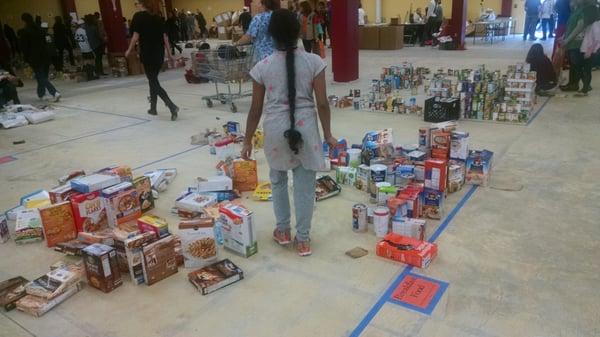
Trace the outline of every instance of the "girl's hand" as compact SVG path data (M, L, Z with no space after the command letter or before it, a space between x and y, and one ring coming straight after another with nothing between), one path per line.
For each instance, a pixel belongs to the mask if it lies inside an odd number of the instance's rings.
M242 159L246 160L250 160L250 158L252 154L253 147L252 143L247 143L245 142L241 151L241 155Z
M338 140L334 137L332 135L328 135L330 136L325 137L325 141L329 146L331 148L335 148L337 146L338 142Z

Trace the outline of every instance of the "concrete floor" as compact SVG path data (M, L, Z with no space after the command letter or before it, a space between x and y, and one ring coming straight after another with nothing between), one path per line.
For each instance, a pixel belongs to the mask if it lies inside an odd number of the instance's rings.
M243 201L255 212L259 241L259 254L245 260L221 249L219 256L231 258L246 272L244 281L208 296L202 296L187 282L185 270L150 287L132 285L126 278L123 286L108 295L89 287L39 319L16 311L0 314L0 336L348 336L600 336L599 247L599 171L600 117L598 97L593 91L589 98L552 98L528 127L463 121L460 128L471 133L473 148L485 148L496 152L492 187L476 189L469 199L468 188L449 196L445 213L453 215L438 240L440 254L428 269L411 271L450 283L448 288L430 317L380 299L406 266L374 256L375 237L371 234L358 234L351 232L350 209L354 203L367 201L364 195L348 187L340 196L317 204L312 234L314 256L305 259L274 244L270 237L274 221L270 203ZM178 220L168 213L176 195L196 177L211 175L216 159L204 148L190 146L189 137L208 127L217 127L229 119L244 123L250 99L239 101L240 114L232 114L224 107L206 108L200 96L214 92L212 85L187 85L180 71L170 71L161 75L165 88L181 109L179 122L170 122L164 106L155 118L147 115L147 85L144 78L110 79L82 84L55 83L64 95L56 121L10 130L0 130L0 156L13 155L19 160L0 166L0 210L15 206L20 196L35 189L53 187L58 176L75 169L91 170L115 163L131 165L137 174L156 168L177 167L179 175L167 192L161 194L155 213L168 218L174 231ZM365 90L371 78L376 78L383 66L408 61L420 66L461 68L484 63L494 70L524 60L529 44L516 39L492 46L479 44L464 52L439 51L428 48L407 48L395 52L361 51L361 80L351 84L331 84L328 90L341 95L356 87ZM402 116L346 110L333 110L333 134L357 143L366 131L392 126L397 144L417 142L417 128L427 124L415 116ZM65 257L46 248L43 243L16 247L12 241L0 246L0 280L19 275L32 279L46 272L50 264ZM367 248L370 254L354 261L343 253L356 246ZM267 179L267 168L263 153L257 153L260 179ZM24 101L35 101L33 88L30 82L21 92ZM428 236L434 232L439 223L430 222ZM24 145L12 145L15 140L27 140ZM592 86L600 88L597 78Z

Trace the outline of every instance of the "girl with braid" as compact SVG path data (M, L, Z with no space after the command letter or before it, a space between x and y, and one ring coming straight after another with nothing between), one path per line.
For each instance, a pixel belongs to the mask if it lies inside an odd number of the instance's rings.
M315 197L316 172L325 168L321 139L318 126L317 116L321 123L325 141L331 146L336 146L337 140L331 135L330 122L330 111L327 99L325 73L326 65L318 55L308 53L297 47L300 30L300 25L295 14L287 9L277 9L272 14L269 30L277 48L276 52L257 64L250 72L253 82L253 97L246 128L246 136L241 158L249 159L252 153L252 139L264 111L265 153L270 169L273 205L276 221L276 227L273 234L274 240L281 245L291 244L291 215L288 190L288 170L293 172L293 195L296 220L296 234L294 243L299 256L311 255L310 240L310 233Z

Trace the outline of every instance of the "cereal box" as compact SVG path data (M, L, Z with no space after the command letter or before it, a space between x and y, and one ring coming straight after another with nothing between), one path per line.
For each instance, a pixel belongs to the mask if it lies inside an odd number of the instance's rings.
M15 243L18 244L35 242L43 240L43 228L41 222L41 218L37 209L29 209L25 210L22 210L17 213L15 228Z
M488 186L491 173L493 154L493 152L486 150L482 151L471 151L466 161L466 169L465 180L467 184L475 185Z
M109 226L113 228L120 224L135 220L140 217L141 213L137 191L130 182L124 182L102 190L102 197L106 208L106 212Z
M438 220L441 219L443 213L444 199L444 193L440 191L433 189L429 188L425 188L423 195L424 199L422 208L423 210L423 216L430 219L434 219Z
M122 284L122 280L117 259L116 252L112 247L101 244L93 244L83 249L83 258L89 285L106 293L110 292L118 287Z
M70 202L66 201L61 203L50 206L40 209L40 215L47 244L48 247L54 247L56 244L72 240L77 237L77 233L72 208Z
M217 244L215 239L214 222L214 218L201 218L196 220L182 221L179 225L179 235L181 242L185 268L200 268L211 263L216 261L217 255Z
M60 203L65 201L69 201L72 196L79 194L80 193L76 191L68 184L60 186L54 188L49 191L49 195L51 203L54 204Z
M145 283L145 278L143 268L143 249L144 244L150 243L156 240L158 236L153 232L144 232L124 240L124 246L128 270L130 274L132 282L137 285Z
M172 275L178 272L175 250L175 240L173 236L170 235L156 241L148 244L142 248L144 261L143 265L144 277L147 284L151 285Z
M243 206L231 204L227 204L219 207L220 216L221 216L220 220L222 224L222 230L224 241L224 247L245 257L248 257L257 253L258 248L256 238L255 227L253 219L253 213Z
M88 193L98 191L121 182L120 177L104 174L93 174L88 176L80 177L76 178L70 181L70 184L73 189L81 193Z
M137 225L141 232L151 232L155 233L159 237L163 237L169 234L168 224L166 220L160 217L153 215L144 215L137 220Z
M152 188L150 178L146 176L142 176L134 179L133 184L137 192L140 207L143 214L151 210L155 207L154 197L152 193Z
M175 205L176 207L190 211L202 212L205 207L213 205L217 203L216 197L211 195L192 192L183 195L177 199L176 198Z
M108 227L107 212L99 191L89 193L76 195L71 198L71 202L75 219L76 227L79 232L94 232Z

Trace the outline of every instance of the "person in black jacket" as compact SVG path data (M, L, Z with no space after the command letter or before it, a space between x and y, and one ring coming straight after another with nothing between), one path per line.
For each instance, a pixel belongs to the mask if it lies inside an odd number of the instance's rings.
M536 81L536 94L540 96L552 96L553 94L552 90L557 86L557 77L550 59L545 55L543 47L540 43L536 43L531 46L526 58L526 62L530 64L530 70L537 72Z
M156 105L158 97L162 99L171 112L171 121L177 120L179 108L172 102L167 93L161 86L158 79L158 75L164 63L165 53L171 61L169 39L166 33L164 21L162 17L150 11L150 0L137 0L135 4L139 11L133 16L132 23L130 27L132 34L131 42L124 56L128 59L139 40L139 54L147 77L149 82L150 96L150 102L151 106L148 114L153 115L157 115Z
M175 49L177 49L181 55L183 49L177 45L179 28L178 27L178 21L175 12L169 12L168 17L166 21L166 25L167 35L169 39L169 42L171 46L171 55L175 55Z
M84 28L88 37L88 41L94 53L95 57L95 69L98 76L104 76L108 75L104 73L103 64L103 58L105 45L98 27L97 21L94 15L86 15L84 18L85 24Z
M51 56L45 36L40 27L35 24L32 14L25 13L20 17L25 24L25 27L19 31L20 43L25 61L30 65L34 72L37 83L37 93L39 98L43 99L47 90L54 99L55 102L58 102L61 96L60 94L50 82L48 78L49 74L49 69L51 62Z
M72 30L73 24L73 18L69 15L65 17L64 24L65 28L65 32L67 39L67 44L64 49L68 52L69 62L71 66L76 66L73 51L76 45L74 37L74 34Z
M207 28L207 22L204 16L200 11L201 10L197 9L196 19L200 30L201 37L202 39L206 38L210 37L209 36Z
M69 38L67 35L66 27L62 20L61 16L55 16L55 23L53 27L54 40L54 44L56 48L57 52L56 63L55 65L56 71L62 72L64 64L64 51L71 49Z

